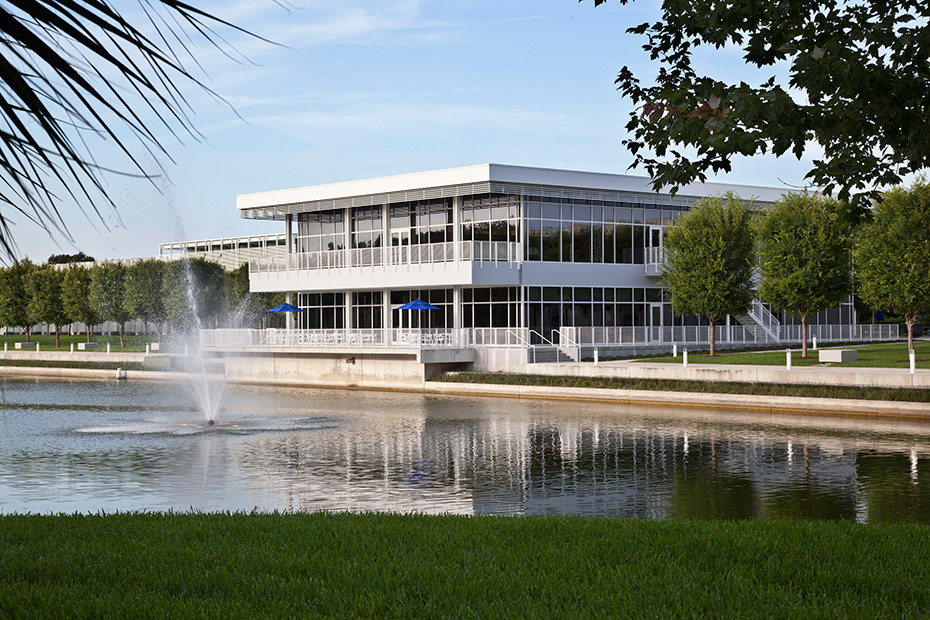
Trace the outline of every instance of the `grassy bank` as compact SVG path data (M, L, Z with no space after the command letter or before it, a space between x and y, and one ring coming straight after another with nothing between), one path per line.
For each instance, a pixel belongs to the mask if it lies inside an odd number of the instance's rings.
M100 344L100 351L105 352L107 343L111 345L111 352L144 352L146 344L157 342L157 337L134 336L124 335L125 348L121 348L119 336L91 335L91 341ZM39 343L41 351L69 351L72 343L76 346L80 343L88 342L84 334L74 336L60 335L60 346L56 347L54 334L47 336L33 333L29 341ZM11 351L15 349L15 342L26 342L25 335L10 334L12 335L0 335L0 350L6 344Z
M159 617L164 618L207 617L241 618L270 617L410 618L741 617L899 618L925 616L930 608L930 530L922 526L780 521L724 522L675 521L658 522L576 517L448 517L373 515L124 514L107 516L0 516L0 616L11 618Z
M841 347L855 349L858 353L858 361L830 365L830 367L865 367L906 369L910 367L906 342L900 342ZM786 354L785 349L775 351L747 352L730 352L725 350L719 351L713 358L706 354L689 352L689 363L712 364L756 365L786 366ZM930 342L920 341L914 343L917 368L930 368ZM792 366L813 366L819 364L819 356L817 351L809 349L809 358L802 358L800 349L792 348ZM682 356L673 357L669 355L649 358L642 361L657 362L682 363Z
M584 377L533 375L483 372L456 372L438 376L436 381L509 385L539 386L686 392L827 398L839 398L915 402L930 402L930 390L917 388L888 388L848 386L721 382L672 380L666 379L641 379L610 377Z
M0 359L0 367L26 367L49 368L83 369L114 370L118 369L139 371L144 370L158 371L158 368L146 369L143 363L131 362L83 362L51 360L28 360L10 359L4 360Z

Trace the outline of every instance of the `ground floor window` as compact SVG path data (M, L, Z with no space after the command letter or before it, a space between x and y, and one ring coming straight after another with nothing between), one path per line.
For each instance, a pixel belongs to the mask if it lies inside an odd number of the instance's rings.
M370 292L356 292L352 293L352 301L353 327L360 329L379 329L383 327L383 296L381 291L374 291Z
M396 290L390 292L391 319L393 328L451 328L453 324L453 289L423 289L421 290ZM438 310L424 311L418 311L394 310L399 306L415 300L419 299L439 308Z
M345 327L345 298L344 293L299 293L298 298L298 307L305 311L297 313L297 327L303 329L341 329Z
M514 328L520 326L519 310L520 306L520 289L516 287L489 287L487 288L467 288L462 290L462 327L467 328Z

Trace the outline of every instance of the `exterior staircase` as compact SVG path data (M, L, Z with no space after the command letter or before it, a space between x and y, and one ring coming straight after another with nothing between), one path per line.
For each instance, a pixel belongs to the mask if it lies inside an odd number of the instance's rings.
M753 298L749 313L748 314L735 317L740 324L751 334L757 343L765 343L767 342L780 343L780 323L776 317L768 310L765 307L759 299Z
M534 345L527 348L527 359L528 363L564 363L577 361L562 351L558 345Z

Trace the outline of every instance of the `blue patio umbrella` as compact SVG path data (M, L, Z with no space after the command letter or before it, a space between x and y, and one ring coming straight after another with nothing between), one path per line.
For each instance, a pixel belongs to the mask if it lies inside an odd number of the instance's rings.
M440 308L423 301L420 299L416 299L408 303L395 308L395 310L419 310L423 311L434 310L439 310Z
M393 309L396 310L406 310L410 311L415 310L422 311L439 310L440 308L423 301L419 298ZM408 311L408 323L412 324Z
M266 312L302 312L306 311L302 309L287 303L283 303L270 309L266 310Z

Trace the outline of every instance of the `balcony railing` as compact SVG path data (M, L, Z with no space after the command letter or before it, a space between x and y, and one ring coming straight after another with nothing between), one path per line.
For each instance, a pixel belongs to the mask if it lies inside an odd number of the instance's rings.
M514 242L469 241L458 243L458 253L455 242L363 248L352 248L311 252L292 253L285 256L258 257L249 262L251 272L272 272L345 269L443 263L465 261L494 265L502 264L515 265L522 262L522 244Z

